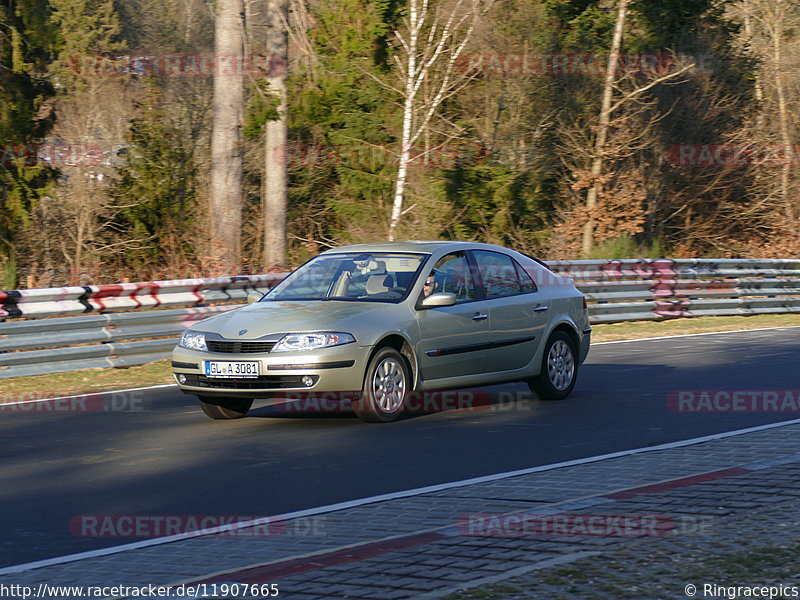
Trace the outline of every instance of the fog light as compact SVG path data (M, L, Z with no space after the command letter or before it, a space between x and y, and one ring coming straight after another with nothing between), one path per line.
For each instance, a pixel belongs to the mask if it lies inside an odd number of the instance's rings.
M183 374L178 374L176 377L177 380L179 384L185 384L187 380L186 376Z
M308 376L303 376L301 380L302 384L308 387L312 386L314 384L314 380L312 377Z

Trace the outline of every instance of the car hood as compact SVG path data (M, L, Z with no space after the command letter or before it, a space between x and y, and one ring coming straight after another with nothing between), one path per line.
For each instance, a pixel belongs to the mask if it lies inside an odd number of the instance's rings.
M386 324L387 314L397 308L396 304L369 302L326 301L292 302L271 301L255 303L205 320L193 327L192 330L217 333L226 339L257 339L268 335L294 332L341 331L355 334L357 329L363 329L365 320L380 319Z

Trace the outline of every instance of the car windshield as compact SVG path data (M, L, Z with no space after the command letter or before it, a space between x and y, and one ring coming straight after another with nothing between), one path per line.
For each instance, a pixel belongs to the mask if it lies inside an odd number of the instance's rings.
M414 281L427 255L406 253L365 252L359 253L325 254L312 259L291 274L268 293L261 301L304 300L331 300L397 302L403 299Z

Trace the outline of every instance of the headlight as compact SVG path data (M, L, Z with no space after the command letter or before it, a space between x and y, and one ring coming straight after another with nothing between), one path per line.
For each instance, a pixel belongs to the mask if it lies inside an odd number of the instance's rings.
M195 332L187 330L182 333L179 343L179 346L192 350L207 351L207 347L204 333Z
M337 332L331 333L293 334L286 334L273 348L271 352L312 350L322 348L341 345L355 342L355 338L350 334Z

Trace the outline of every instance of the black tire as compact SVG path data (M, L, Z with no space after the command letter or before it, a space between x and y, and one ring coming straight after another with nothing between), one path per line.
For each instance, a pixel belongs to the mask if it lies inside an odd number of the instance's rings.
M387 347L379 350L375 353L370 361L366 373L362 393L359 399L353 402L353 410L359 418L366 422L378 422L383 423L392 421L399 417L405 407L411 385L410 369L405 358L393 348Z
M200 406L204 413L212 419L219 420L234 419L244 417L253 405L253 399L225 398L199 398Z
M529 387L543 400L560 400L566 398L572 391L577 380L578 370L578 362L574 344L571 338L564 331L556 331L549 338L544 350L540 374L536 377L528 380Z

